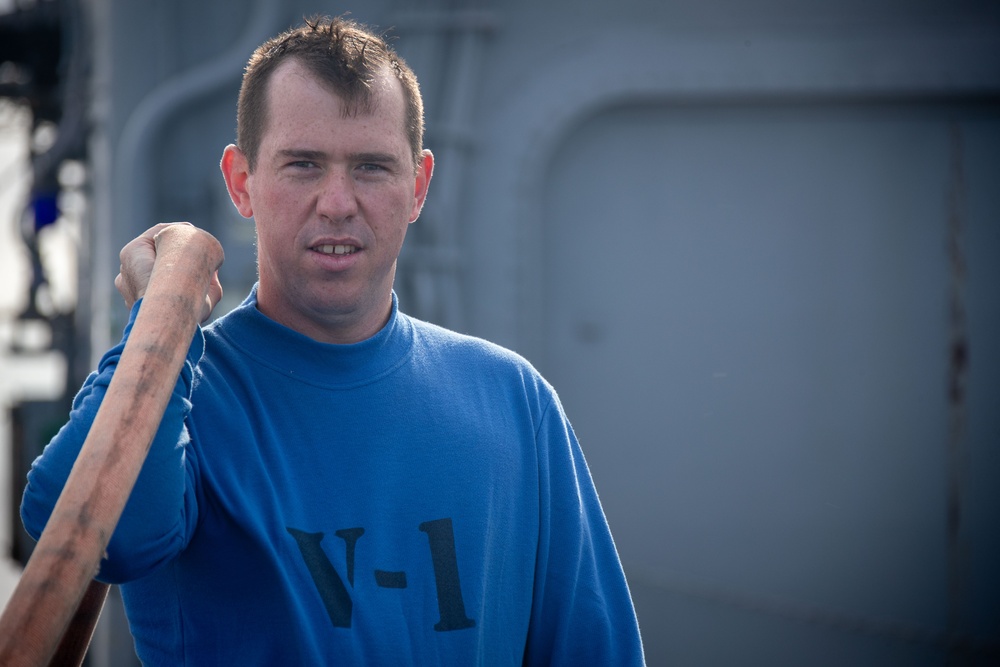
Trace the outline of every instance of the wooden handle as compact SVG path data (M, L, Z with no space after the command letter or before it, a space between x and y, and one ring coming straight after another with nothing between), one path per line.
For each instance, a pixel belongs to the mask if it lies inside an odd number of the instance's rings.
M211 235L188 225L172 225L156 237L156 258L142 305L99 410L49 520L0 619L0 666L47 666L98 569L105 550L137 478L185 360L192 339L203 312L211 279L222 262L222 248Z
M78 608L74 614L54 656L49 663L50 667L80 667L83 663L85 658L109 591L110 585L92 579Z

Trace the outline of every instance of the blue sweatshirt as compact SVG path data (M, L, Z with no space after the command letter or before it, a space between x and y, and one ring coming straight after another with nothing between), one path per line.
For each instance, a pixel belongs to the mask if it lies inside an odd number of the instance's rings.
M373 338L353 345L320 344L265 317L256 308L255 291L242 305L196 334L157 436L102 563L99 579L120 584L138 655L146 665L642 665L638 627L622 569L584 457L553 389L524 359L500 347L416 320L398 311L395 295L390 322ZM22 506L23 524L36 539L45 525L109 384L140 302L134 309L123 342L108 352L75 399L70 419L31 468Z

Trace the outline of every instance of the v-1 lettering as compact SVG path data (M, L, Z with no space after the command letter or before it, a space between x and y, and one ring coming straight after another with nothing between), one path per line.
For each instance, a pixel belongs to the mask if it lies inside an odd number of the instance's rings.
M475 620L467 616L461 589L453 527L451 517L420 523L417 529L427 535L435 582L440 620L434 625L434 630L442 632L475 627ZM324 536L322 532L311 533L287 526L287 531L295 539L300 553L323 602L333 626L340 628L351 628L353 603L351 594L321 546ZM353 590L355 579L356 547L366 529L359 527L339 530L334 534L344 541L348 583ZM377 587L403 589L407 588L406 571L387 571L374 569L374 577Z

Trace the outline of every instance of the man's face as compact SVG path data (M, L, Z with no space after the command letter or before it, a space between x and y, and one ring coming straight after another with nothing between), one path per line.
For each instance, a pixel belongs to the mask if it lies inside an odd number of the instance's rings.
M402 87L388 71L376 83L374 111L346 117L342 100L296 61L284 62L272 75L268 94L268 124L259 148L256 169L249 174L243 154L231 145L224 154L222 167L232 197L241 214L254 217L257 230L259 279L258 306L266 316L320 341L342 343L357 342L378 332L389 314L396 262L409 224L419 216L434 163L428 152L416 170L404 126L405 111Z

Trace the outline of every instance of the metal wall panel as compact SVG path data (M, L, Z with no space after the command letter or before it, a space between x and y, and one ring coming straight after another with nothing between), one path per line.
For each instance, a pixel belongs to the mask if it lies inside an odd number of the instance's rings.
M683 664L940 664L955 633L984 642L1000 620L1000 547L994 526L1000 504L996 401L1000 393L994 342L1000 335L1000 305L988 285L1000 285L1000 213L994 178L1000 173L1000 108L906 105L790 105L628 106L601 114L573 130L553 156L544 189L543 351L536 362L559 389L594 471L623 561L630 572L652 665L683 655ZM958 489L962 509L961 554L949 554L949 369L953 272L947 251L956 215L964 228L958 241L970 279L961 295L975 367L968 379L962 454L969 467ZM960 582L949 579L954 557L965 574Z

